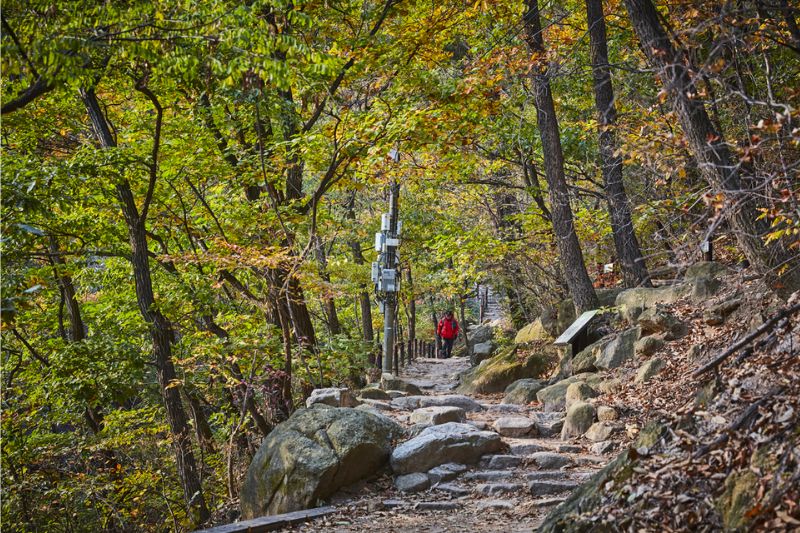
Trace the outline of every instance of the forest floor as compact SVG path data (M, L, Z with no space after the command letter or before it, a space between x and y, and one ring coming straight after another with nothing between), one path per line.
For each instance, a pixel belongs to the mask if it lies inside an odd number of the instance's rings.
M500 454L511 466L505 468L489 467L491 456L487 456L477 465L453 481L441 483L419 493L402 493L394 487L392 477L387 474L373 481L359 484L342 493L330 503L340 508L336 513L290 529L305 532L332 531L353 532L370 530L384 532L503 532L530 531L538 526L551 508L565 499L570 489L581 483L612 458L589 454L587 441L564 442L556 435L550 438L503 438L508 450ZM420 387L427 394L436 395L452 394L458 383L458 374L470 367L467 357L455 357L450 359L419 359L404 369L402 378ZM502 394L475 396L486 409L480 412L467 412L467 421L481 428L491 429L492 423L501 416L528 416L541 409L531 406L501 405ZM566 467L542 470L528 457L532 452L551 452L564 458ZM561 494L535 497L527 486L534 480L561 482L566 489ZM409 427L408 412L399 410L384 413Z

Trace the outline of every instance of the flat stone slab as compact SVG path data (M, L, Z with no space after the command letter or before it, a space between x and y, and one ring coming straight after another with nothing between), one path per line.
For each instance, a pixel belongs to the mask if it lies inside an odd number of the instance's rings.
M433 486L431 490L437 490L445 492L455 497L461 497L466 496L470 494L470 490L464 487L455 484L447 483L442 483Z
M306 401L306 406L310 408L312 405L319 404L335 407L354 407L360 404L348 388L324 388L322 389L314 389Z
M582 446L574 445L561 444L556 447L556 452L561 453L581 453L583 450Z
M552 495L574 490L579 485L577 482L569 481L533 481L528 484L529 493L533 496L543 496Z
M494 455L489 457L488 468L495 470L512 469L521 465L524 457L515 455Z
M525 413L527 410L518 405L511 404L505 403L499 404L482 404L489 413L500 413L502 414L507 413L512 414Z
M427 475L422 473L410 473L412 474L402 475L397 477L394 482L395 487L402 492L418 492L427 489L430 485L430 481Z
M380 411L393 411L397 409L389 403L385 401L361 398L362 406L372 407Z
M417 409L410 414L410 422L415 423L434 425L442 424L448 422L461 422L465 421L465 413L462 408L453 406L433 406L429 407L424 407Z
M562 471L558 470L546 470L544 471L538 471L532 472L525 474L525 479L529 481L562 480L566 479L566 473Z
M469 472L464 475L464 479L468 480L487 481L498 481L511 478L514 474L512 472L505 470L480 470L478 471Z
M555 506L560 504L568 499L564 497L552 497L550 498L545 498L532 501L532 505L539 508Z
M453 406L462 408L465 412L479 412L484 410L484 407L468 396L453 394L448 395L428 396L418 395L399 397L392 400L392 404L401 409L408 410L414 410L421 407L442 406Z
M436 466L451 462L470 464L476 463L483 455L499 451L502 447L502 441L496 433L478 430L471 425L453 422L433 426L425 429L420 434L396 447L391 454L390 463L395 473L400 474L415 472L425 472Z
M476 486L476 492L480 494L492 496L493 495L504 494L518 492L523 489L523 485L518 483L491 483L487 484L483 484Z
M550 470L558 469L573 463L570 458L560 454L551 452L537 452L529 456L531 460L537 464L541 469Z
M428 476L432 484L453 480L468 469L466 465L455 463L447 463L436 467L428 471Z
M536 434L536 426L534 421L526 417L501 417L494 422L493 427L500 435L508 437L521 437L532 436Z
M519 442L517 443L509 443L509 450L512 455L526 456L538 452L547 451L550 449L537 443L532 443Z
M492 500L483 500L477 503L477 510L487 510L491 509L498 510L511 510L516 506L514 502L510 500L503 500L496 499Z

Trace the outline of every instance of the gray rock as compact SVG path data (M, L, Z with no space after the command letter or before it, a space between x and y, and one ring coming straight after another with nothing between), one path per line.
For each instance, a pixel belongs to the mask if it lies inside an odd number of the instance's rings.
M391 454L391 465L394 471L400 474L427 471L436 466L450 462L455 462L469 464L477 462L482 455L499 451L502 447L502 441L497 433L478 430L471 425L453 422L449 422L444 424L433 426L424 430L417 436L397 446Z
M465 411L459 407L449 406L433 406L431 407L425 407L417 409L410 414L410 421L414 423L434 425L450 422L463 422L465 419Z
M599 442L607 440L618 428L606 422L599 422L593 423L583 436L593 442Z
M536 426L533 420L525 417L501 417L494 422L493 427L500 435L508 437L523 437L534 436L536 433Z
M572 362L572 372L576 374L584 372L593 372L597 370L595 363L598 357L612 339L611 337L607 336L593 343L585 348L573 357Z
M428 471L428 476L432 484L436 484L442 482L451 481L467 470L467 466L462 464L454 463L445 463Z
M358 394L360 399L368 399L386 401L390 401L392 398L387 392L380 389L372 387L362 389Z
M475 427L480 430L488 430L489 426L487 422L484 421L468 420L465 422Z
M473 360L475 364L477 364L491 357L495 350L495 344L489 340L488 342L484 342L473 345L472 349L473 353Z
M564 444L561 444L556 447L556 452L561 453L578 453L582 452L583 448L581 446Z
M404 397L408 396L408 393L404 391L390 390L388 390L384 392L393 400L400 397Z
M512 469L521 465L523 460L521 456L513 455L492 455L488 463L488 468L493 470Z
M354 407L360 404L355 398L350 390L346 388L324 388L322 389L314 389L306 401L306 406L310 408L312 405L319 404L335 407Z
M538 471L532 472L525 474L525 479L528 481L559 480L565 479L565 472L560 470L542 470Z
M402 428L388 418L353 409L332 407L325 409L312 409L298 410L286 421L277 425L263 441L248 469L240 495L242 518L248 519L269 514L279 514L313 507L317 501L325 499L341 488L374 474L386 464L390 456L392 440L403 434Z
M485 410L481 405L471 398L463 395L452 395L430 396L414 395L392 399L392 404L401 409L408 410L413 410L421 407L442 406L453 406L462 408L465 412L477 412Z
M549 452L537 452L529 456L530 459L537 464L539 468L547 470L555 470L571 464L572 460L568 457L557 453Z
M634 354L634 344L641 334L639 328L631 328L624 331L606 345L602 352L597 358L595 362L595 367L607 370L619 367L626 361L633 358Z
M509 446L509 450L512 455L522 456L526 456L534 453L542 451L546 451L548 449L536 443L516 443Z
M420 423L414 424L406 429L406 433L407 437L412 438L417 436L423 431L431 426L431 424Z
M690 266L684 274L684 280L693 280L701 278L716 278L725 274L728 270L726 266L716 262L712 262L700 261Z
M516 483L491 483L487 484L481 484L476 487L476 492L480 494L490 496L518 492L523 489L523 485Z
M653 307L660 303L673 303L682 297L692 292L692 284L678 284L663 287L653 288L638 287L621 292L616 298L615 305L621 309L623 317L627 320L632 323L644 309Z
M388 373L384 373L381 377L381 388L386 391L393 390L403 391L412 395L419 395L423 393L417 386Z
M634 381L637 383L645 383L651 379L661 371L665 367L665 362L659 358L653 358L644 363L638 370Z
M362 405L358 406L358 408L366 407L375 409L379 411L393 411L397 409L387 402L377 400L367 399L362 399L361 401Z
M418 510L439 511L449 511L461 509L462 504L454 501L422 501L424 502L419 502L414 505L414 509Z
M525 409L518 405L503 403L499 404L491 404L485 405L486 411L490 413L511 414L516 414L520 413L525 412Z
M612 441L602 441L594 444L590 447L591 453L598 455L604 455L611 452L615 447L615 443Z
M458 485L447 483L441 483L433 487L433 489L445 492L457 498L467 496L470 494L470 490L464 487Z
M581 381L577 381L570 384L567 388L565 396L565 402L567 410L575 403L586 401L599 395L595 390L585 383Z
M491 509L496 510L510 510L516 507L515 503L509 500L495 499L490 500L482 500L478 502L477 507L478 510L487 510Z
M494 333L491 327L485 324L482 324L474 329L469 336L470 343L474 346L478 344L487 343L493 339Z
M405 492L418 492L427 489L430 485L430 481L427 475L423 473L410 473L412 474L401 475L396 477L394 483L396 489Z
M596 411L593 405L583 402L579 402L572 405L568 411L564 424L561 435L562 440L567 440L573 437L578 437L584 434L594 422Z
M704 311L703 318L706 324L711 325L719 325L723 324L726 318L734 311L741 306L742 302L741 298L734 298L709 307L709 308Z
M566 497L552 497L548 498L544 498L532 501L533 506L541 508L550 507L563 503L566 499Z
M647 335L656 334L662 334L665 340L673 340L684 336L688 330L687 325L676 318L660 306L656 306L646 310L638 317L637 321L643 334Z
M551 495L574 490L578 485L578 483L570 481L533 481L529 483L528 488L531 495L536 497L541 496Z
M618 419L618 413L614 408L606 406L597 406L597 416L599 421L612 421Z
M506 470L497 471L487 470L479 470L477 471L469 472L464 475L464 479L474 481L498 481L508 479L514 474L510 471Z
M529 378L525 378L514 382L506 388L503 402L509 404L525 405L536 400L536 395L540 390L546 386L546 382L543 380Z
M663 339L657 336L651 335L643 337L635 343L634 348L635 354L638 356L649 356L655 353L664 347L665 343Z
M386 499L381 502L381 506L386 509L391 509L399 507L406 505L406 501L398 499Z
M536 412L531 414L535 419L537 430L540 436L545 437L550 437L561 433L564 421L564 412Z

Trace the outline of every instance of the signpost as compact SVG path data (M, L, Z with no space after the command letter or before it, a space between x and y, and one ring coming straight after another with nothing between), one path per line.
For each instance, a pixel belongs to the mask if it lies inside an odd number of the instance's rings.
M387 374L392 372L395 344L395 324L397 301L397 294L399 290L400 278L398 271L398 262L397 250L400 244L400 228L398 208L398 199L400 187L395 179L390 186L389 213L382 215L381 232L375 234L375 249L379 254L379 260L372 263L372 278L384 315L384 325L382 371ZM394 161L399 161L399 153L395 150L391 150L390 155Z

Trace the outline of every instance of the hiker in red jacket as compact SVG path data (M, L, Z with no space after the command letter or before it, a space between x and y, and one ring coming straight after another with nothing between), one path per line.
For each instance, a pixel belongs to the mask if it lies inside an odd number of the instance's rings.
M437 333L443 340L443 344L444 358L450 358L451 356L454 343L459 331L459 324L455 318L452 310L448 310L443 318L439 322L437 328Z

